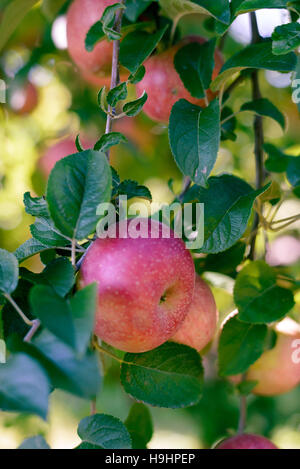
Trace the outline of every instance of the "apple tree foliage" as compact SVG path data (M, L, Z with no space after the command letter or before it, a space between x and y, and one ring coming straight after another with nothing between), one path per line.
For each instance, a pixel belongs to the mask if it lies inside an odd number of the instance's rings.
M264 184L253 187L253 175L246 181L232 174L211 175L218 157L221 142L227 139L236 140L237 115L228 105L230 85L236 79L250 80L255 71L266 70L297 73L297 57L294 51L300 44L299 2L283 0L175 0L143 1L128 0L125 5L117 3L108 8L86 35L86 50L92 50L99 41L121 39L120 62L129 72L129 79L110 90L103 88L99 91L98 106L107 114L117 105L121 114L129 118L141 112L147 99L146 93L134 100L128 100L128 84L140 82L145 73L144 62L165 41L170 41L170 30L184 15L201 13L211 26L211 39L204 45L194 43L184 46L175 56L174 65L184 85L193 97L204 98L209 87L217 95L207 107L203 108L181 99L173 107L169 124L169 139L171 151L183 177L189 178L190 183L184 192L173 197L182 203L205 203L204 245L195 252L195 265L199 273L209 270L227 274L235 280L233 296L239 314L227 322L222 331L219 343L219 372L222 377L243 373L258 359L267 347L268 324L283 319L294 306L293 289L278 284L278 270L249 255L250 233L256 211L268 200L274 205L280 203L282 194L273 195L272 173L286 173L288 189L300 198L300 157L291 157L267 141L264 145L266 178ZM50 393L55 389L61 389L87 400L95 400L103 385L103 371L92 340L97 291L94 284L76 292L76 278L80 260L93 241L99 217L97 210L98 204L116 200L121 195L151 199L150 190L134 181L121 181L116 170L109 165L107 153L111 147L126 141L126 137L117 131L99 136L94 148L83 150L78 137L76 141L78 152L59 161L52 170L44 197L32 197L28 192L24 196L25 211L36 219L30 227L31 237L13 253L0 249L0 291L2 330L0 376L0 410L33 414L47 420ZM78 434L82 441L79 448L145 448L153 433L150 413L146 405L174 408L188 407L200 401L205 377L200 355L189 347L168 342L154 350L141 354L122 353L103 343L103 350L116 357L121 366L120 378L124 391L136 400L125 423L110 415L98 414L86 417L79 423ZM271 38L254 42L229 58L213 82L214 53L231 24L238 15L265 8L284 8L290 11L292 22L276 28ZM30 8L38 4L37 0L13 0L7 3L1 22L0 50ZM246 112L272 119L285 129L285 116L266 96L243 102L237 114ZM160 7L161 20L156 24L140 23L139 16L153 4ZM39 254L45 269L39 274L33 273L22 266L23 261ZM53 19L66 2L43 0L41 7ZM24 440L20 448L48 449L48 445L41 436ZM116 11L125 7L123 25L119 34L113 28ZM251 383L238 388L251 391Z

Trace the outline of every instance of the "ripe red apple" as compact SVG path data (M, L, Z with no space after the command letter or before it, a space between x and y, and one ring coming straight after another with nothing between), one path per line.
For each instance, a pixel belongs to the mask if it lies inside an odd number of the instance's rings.
M75 142L75 136L64 139L53 145L48 148L45 152L41 158L38 163L39 167L44 175L47 179L53 168L58 161L63 158L69 155L77 153L77 150ZM83 139L81 142L85 149L93 147L93 143L87 139Z
M284 318L275 328L277 335L277 341L274 348L265 352L250 368L247 374L247 380L259 381L252 393L264 396L272 396L282 394L290 391L300 384L300 363L299 358L300 354L296 355L296 348L300 349L300 325L289 318Z
M271 441L264 437L258 435L250 434L240 434L242 435L237 435L230 438L226 439L219 443L215 449L266 449L264 450L271 449L278 449L278 447L274 445Z
M196 349L198 351L203 350L213 338L215 333L218 317L218 313L214 297L208 284L198 276L196 276L194 295L189 311L183 323L172 339L176 342L184 344Z
M38 92L36 86L31 83L32 82L27 82L23 87L15 89L12 93L10 100L10 105L13 110L16 114L23 115L31 113L38 105Z
M94 47L93 51L89 52L85 49L85 41L87 33L93 24L100 20L105 9L117 2L113 0L74 0L69 9L67 15L67 32L68 50L71 57L75 64L83 71L85 76L96 84L97 77L104 77L110 75L111 70L113 43L106 40L101 41Z
M195 36L196 37L188 37L163 53L151 56L145 63L146 73L142 81L137 84L137 91L140 96L145 89L148 95L148 99L143 108L145 114L155 121L164 122L168 122L173 105L180 99L185 99L194 104L201 106L205 106L204 99L193 98L184 86L182 81L174 66L174 59L175 55L180 48L188 43L197 42L201 43L205 42L203 38ZM216 51L215 58L215 66L212 78L216 78L223 64L223 60L219 51ZM216 96L208 89L207 94L208 100L210 101Z
M171 230L169 238L163 237L163 230L167 227L154 220L138 218L130 220L124 220L115 225L111 225L109 229L110 237L116 229L116 236L103 239L97 239L89 250L81 266L79 287L83 287L93 282L98 282L98 306L96 314L95 333L100 339L117 348L129 352L144 352L154 349L172 337L185 318L191 303L194 291L195 273L193 261L182 240L175 237ZM132 232L136 226L142 229L145 237L132 238ZM126 238L122 237L122 232L131 236ZM151 230L155 237L150 237Z

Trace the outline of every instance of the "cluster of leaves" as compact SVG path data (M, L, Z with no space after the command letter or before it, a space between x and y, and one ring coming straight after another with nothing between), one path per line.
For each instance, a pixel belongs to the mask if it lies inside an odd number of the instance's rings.
M90 345L97 299L96 284L76 292L76 265L91 244L99 219L97 208L101 203L114 202L121 195L151 199L149 190L134 181L122 181L109 165L105 154L112 146L126 141L124 136L116 131L101 136L93 150L82 151L79 137L76 142L79 153L67 157L57 163L50 176L45 197L35 198L25 193L24 202L27 213L36 218L30 229L32 238L18 248L14 255L0 250L0 286L4 337L9 355L7 363L0 365L0 409L35 413L43 418L47 416L49 395L53 389L59 388L86 399L94 399L100 389L102 373L94 351ZM255 200L269 189L270 184L256 190L245 181L235 176L226 174L210 176L217 159L221 139L234 139L236 116L226 104L225 84L239 73L249 73L256 69L291 72L296 70L296 56L292 50L299 45L299 25L295 22L276 29L272 38L249 46L229 59L224 65L218 77L212 81L217 38L223 35L237 15L262 8L283 7L299 12L297 2L253 0L214 1L159 0L162 11L176 22L184 15L193 12L208 15L214 22L215 38L203 45L192 43L179 50L175 58L175 67L188 91L194 98L206 98L206 90L221 91L220 98L215 98L205 109L180 99L173 108L169 128L170 146L175 160L184 177L190 178L192 185L181 197L181 203L205 203L204 245L196 251L207 255L198 270L219 270L226 258L231 259L226 273L235 277L234 299L239 314L230 319L223 328L219 346L219 371L222 376L244 373L269 345L268 324L283 318L294 305L292 292L277 285L276 271L263 261L249 261L237 275L237 267L244 261L246 246L241 240L249 225ZM200 400L203 383L203 369L200 355L191 348L173 343L166 343L156 349L142 354L123 353L121 360L121 381L125 391L135 399L154 406L177 408L191 406ZM104 88L99 92L98 102L101 109L113 119L123 116L133 117L140 112L147 99L146 93L136 100L127 102L128 85L139 82L145 74L144 62L154 51L167 32L167 25L157 30L153 24L139 23L137 18L152 2L131 0L125 11L126 20L120 34L113 29L116 14L123 5L118 3L106 9L102 17L90 30L86 39L86 49L91 51L98 41L122 39L120 51L120 62L130 73L128 80L108 91ZM153 432L148 409L142 404L135 404L124 424L114 417L100 414L88 417L79 424L78 433L82 441L80 448L128 448L145 447ZM264 148L269 155L266 165L269 172L285 172L298 197L300 183L299 158L288 156L269 144ZM6 9L2 22L8 23L0 43L1 48L12 30L35 1L15 0ZM243 103L239 112L250 112L274 119L285 129L284 116L267 98ZM35 254L39 254L45 267L42 273L34 274L18 265ZM39 331L30 342L23 340L36 319L42 323ZM39 437L23 443L22 447L47 448L48 444ZM28 319L28 324L23 323L20 312ZM8 21L17 10L14 21Z

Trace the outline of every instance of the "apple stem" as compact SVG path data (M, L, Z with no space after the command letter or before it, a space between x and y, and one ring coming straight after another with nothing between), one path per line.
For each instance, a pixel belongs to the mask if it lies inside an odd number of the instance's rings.
M26 325L31 326L29 327L33 326L34 322L29 319L23 312L11 296L10 294L4 294L5 298L10 302L13 307L17 312L22 319Z
M27 334L24 339L24 343L25 342L29 343L33 337L36 332L39 328L41 324L41 322L37 319L32 321L32 326L28 333Z
M110 89L114 88L120 83L119 62L120 44L120 40L114 40L113 43L112 69L111 74L111 85ZM105 134L110 133L112 129L112 124L114 117L115 113L115 109L108 105L108 111L106 125ZM117 11L113 28L116 32L120 32L121 30L123 14L124 14L124 9L122 8ZM110 149L106 153L108 161L110 157ZM124 0L120 0L120 4L124 4Z

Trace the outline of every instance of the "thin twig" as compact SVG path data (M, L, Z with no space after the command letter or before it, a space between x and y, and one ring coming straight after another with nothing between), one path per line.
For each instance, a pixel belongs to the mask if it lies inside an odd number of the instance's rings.
M24 339L24 342L30 342L33 337L34 336L36 332L39 328L41 324L40 320L36 319L32 321L32 326L28 333L27 334Z
M73 267L77 266L76 265L76 240L74 239L72 240L71 249L71 262Z
M31 326L29 327L33 326L33 321L32 321L25 315L21 309L14 300L10 294L4 294L5 298L9 301L14 308L22 319L26 325Z
M264 164L264 152L263 147L264 143L263 120L261 116L256 115L254 119L255 150L254 148L255 157L256 177L256 188L259 189L263 187L265 177ZM256 70L251 74L252 90L252 100L262 99L259 82L258 71ZM255 256L255 250L258 228L260 219L258 214L256 212L252 231L254 235L252 238L249 257L250 260L254 260ZM260 42L261 38L259 32L255 11L250 14L251 21L252 39L253 44Z
M113 43L112 72L111 70L111 89L115 88L120 82L119 65L120 40L114 40ZM120 33L122 24L122 20L124 12L123 7L117 11L113 28L116 32ZM109 105L108 110L105 133L106 134L111 132L112 128L113 117L115 113L115 109L110 106ZM110 155L110 151L108 150L106 154L109 161ZM121 0L120 3L124 4L125 0Z

